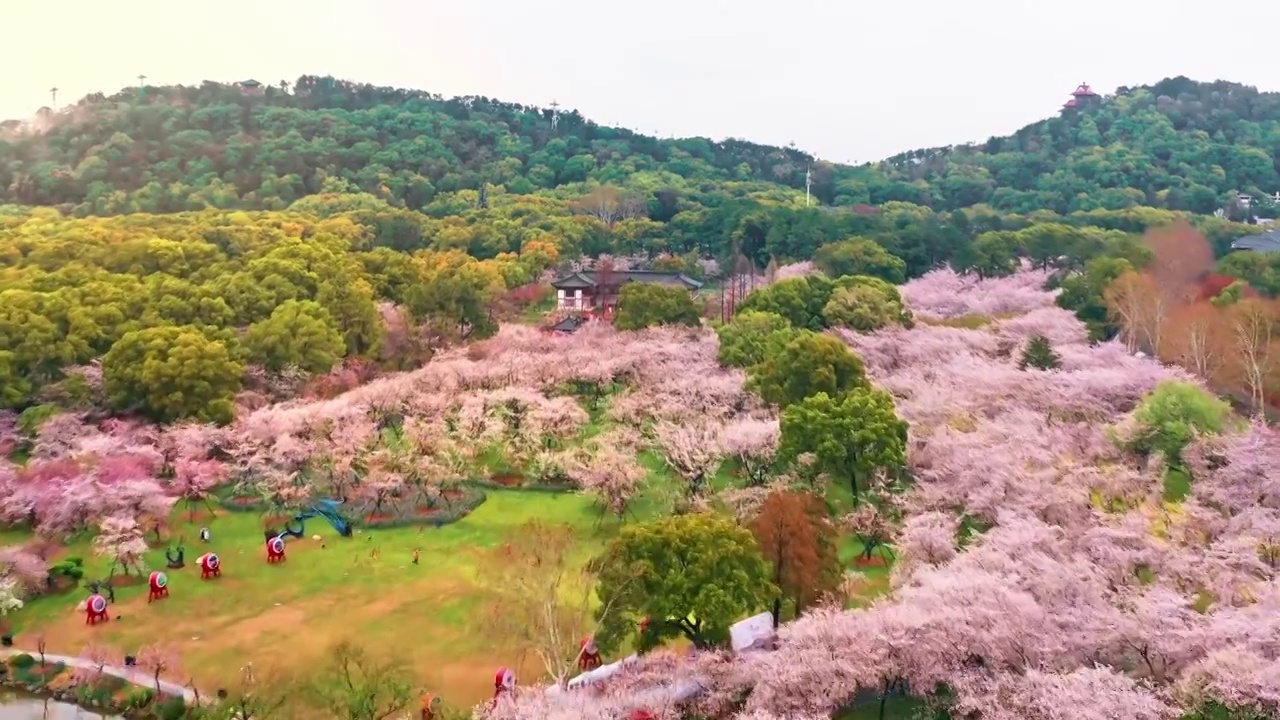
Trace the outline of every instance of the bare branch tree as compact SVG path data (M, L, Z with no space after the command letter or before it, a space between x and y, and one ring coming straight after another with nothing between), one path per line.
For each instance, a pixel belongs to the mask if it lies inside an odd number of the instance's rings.
M331 663L313 676L306 693L309 702L315 709L340 720L384 720L391 717L398 717L411 703L414 693L413 674L400 661L373 656L363 648L348 642L340 642L330 651Z
M529 653L535 655L553 682L563 685L576 673L582 650L582 640L592 634L595 625L596 609L593 602L596 574L576 552L577 540L569 528L544 525L535 521L518 528L498 547L481 553L479 574L487 586L488 602L480 616L485 637L505 638L509 646L505 649L519 658ZM600 613L607 614L611 608L605 607Z

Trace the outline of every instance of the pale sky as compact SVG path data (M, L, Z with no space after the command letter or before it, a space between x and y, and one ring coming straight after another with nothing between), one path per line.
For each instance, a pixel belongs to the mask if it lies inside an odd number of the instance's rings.
M7 67L0 72L0 118L25 118L50 101L49 87L59 87L59 105L93 91L114 92L144 73L151 85L251 79L271 83L309 73L455 95L473 94L544 106L555 100L599 122L663 136L736 137L767 144L795 144L827 160L865 162L913 148L986 140L1055 113L1079 82L1088 81L1099 93L1181 74L1200 80L1226 79L1280 91L1271 33L1280 25L1280 4L1250 0L1224 5L1203 0L883 0L652 0L624 3L601 0L116 0L0 0L0 24Z

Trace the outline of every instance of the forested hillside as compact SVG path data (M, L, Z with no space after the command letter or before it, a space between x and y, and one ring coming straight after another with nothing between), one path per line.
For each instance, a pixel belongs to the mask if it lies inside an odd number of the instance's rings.
M1097 106L1057 116L979 145L912 151L873 166L849 167L819 161L799 151L730 140L716 143L703 138L662 140L595 124L575 112L561 112L553 126L553 111L478 97L446 99L426 93L306 76L254 96L228 85L131 88L111 97L90 96L60 113L43 112L34 123L7 122L0 134L0 202L58 206L76 215L195 210L208 208L283 209L303 195L359 189L408 209L441 212L432 202L456 191L491 185L513 194L543 192L587 182L630 187L647 196L647 216L662 223L693 204L717 207L730 197L796 201L811 165L813 195L825 206L911 202L940 211L987 204L1004 213L1070 212L1148 206L1207 214L1230 203L1236 191L1260 198L1280 190L1280 95L1226 82L1199 83L1180 77L1137 88L1121 88Z
M893 197L876 197L880 179L868 180L866 192L845 190L851 200L903 199L951 209L985 202L1004 212L1026 213L1046 209L1061 213L1102 208L1121 208L1144 205L1208 214L1231 205L1236 192L1246 192L1262 203L1261 214L1273 218L1277 208L1264 198L1280 190L1280 94L1227 82L1199 83L1180 77L1137 88L1121 88L1094 107L1081 108L1026 127L1009 137L992 137L985 144L909 152L889 159L877 169L899 184ZM917 196L907 191L902 182L919 188Z
M36 133L24 132L13 122L0 147L0 180L7 202L64 206L78 215L225 208L281 209L302 196L355 187L412 210L426 209L438 194L496 184L511 193L525 194L588 180L652 188L694 188L699 181L761 181L802 188L809 157L795 150L765 147L739 141L716 143L701 139L665 141L591 123L575 112L560 113L553 126L553 111L479 98L442 99L424 92L358 85L327 78L303 77L253 96L236 87L207 82L201 86L130 88L112 97L90 96L61 114L43 114ZM729 194L749 193L749 188L722 189Z
M253 95L236 86L137 88L0 129L0 349L1 407L25 408L39 402L140 412L165 420L197 414L225 420L228 399L244 386L271 394L284 370L320 375L348 360L400 367L417 357L410 348L493 332L504 313L538 301L543 273L581 258L607 254L700 276L718 260L719 277L810 259L830 276L872 275L896 284L944 264L984 278L1011 275L1022 260L1067 274L1061 301L1103 338L1115 332L1102 296L1109 283L1148 259L1137 238L1149 229L1185 220L1206 236L1218 258L1252 226L1184 210L1140 206L1144 201L1178 207L1187 182L1219 191L1240 187L1232 152L1259 154L1273 131L1267 116L1273 96L1234 86L1167 81L987 143L988 154L973 148L926 152L861 169L823 164L797 151L733 141L659 140L595 125L580 116L474 98L446 100L427 94L306 77ZM1275 260L1234 256L1219 268L1271 296L1280 290ZM182 351L208 362L172 365L193 377L126 377L134 360ZM209 388L209 397L166 398L161 390L185 381ZM1088 150L1090 122L1115 146ZM1129 158L1109 171L1080 153ZM812 162L816 200L806 206L803 176ZM982 193L956 179L981 177ZM1002 210L1016 196L1019 213Z

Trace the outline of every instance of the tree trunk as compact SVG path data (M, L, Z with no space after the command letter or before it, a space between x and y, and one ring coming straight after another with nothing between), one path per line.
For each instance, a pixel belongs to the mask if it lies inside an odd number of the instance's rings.
M774 630L777 630L780 624L780 614L782 606L782 599L780 596L775 598L771 610L773 626Z

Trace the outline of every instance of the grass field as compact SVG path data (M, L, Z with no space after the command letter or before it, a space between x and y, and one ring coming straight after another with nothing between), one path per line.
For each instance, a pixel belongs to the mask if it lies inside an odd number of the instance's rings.
M221 512L211 523L212 541L208 546L222 557L223 578L202 582L194 559L207 548L197 540L199 524L175 523L174 534L187 537L187 568L168 572L171 597L148 605L146 584L118 589L110 623L89 629L75 606L87 595L83 589L38 599L15 616L17 646L34 648L37 631L44 634L51 652L74 654L91 640L104 641L122 653L159 640L174 642L181 648L186 668L179 682L191 678L206 691L234 680L243 664L252 661L256 668L304 669L324 661L326 648L339 639L352 639L373 648L389 648L413 663L423 686L436 689L455 703L468 704L489 695L495 669L515 661L501 656L472 619L484 592L474 575L476 551L499 543L511 529L531 519L574 527L586 551L600 546L614 531L608 522L596 529L596 512L585 496L515 491L490 491L488 500L464 520L440 528L373 530L343 540L322 520L307 521L307 539L290 541L286 563L267 565L259 515ZM85 556L92 578L106 574L105 562L91 556L87 542L73 544L66 553ZM148 556L149 568L165 567L162 547ZM538 667L518 668L523 677L535 678ZM421 548L420 566L410 564L413 548ZM372 547L380 548L380 561L368 558ZM320 543L309 538L313 533L324 537Z
M192 680L204 693L235 682L249 661L259 671L277 668L286 674L315 668L327 661L327 649L339 640L350 640L411 662L422 688L441 695L451 704L463 708L491 696L493 673L501 666L513 667L526 683L538 679L543 669L531 661L523 665L482 624L485 585L476 575L478 554L504 541L512 531L530 520L570 527L579 541L584 562L618 532L614 517L602 518L591 499L578 494L486 489L488 499L464 519L446 526L366 530L344 540L320 517L306 521L305 538L289 541L285 564L266 564L261 514L221 510L190 522L185 508L176 508L167 539L184 538L187 567L169 572L170 597L148 605L146 582L117 589L110 622L90 628L76 607L88 595L83 587L34 600L13 617L18 647L33 649L42 635L50 653L77 654L92 641L106 643L121 655L157 641L176 643L186 667L168 678L177 682ZM650 472L642 493L633 503L629 523L667 513L681 488L657 454L646 450L638 459ZM855 540L844 539L839 556L865 578L859 589L867 601L888 591L888 565L855 565L861 548ZM85 559L89 579L106 576L107 561L93 555L89 537L72 540L56 557L77 556ZM212 549L222 558L223 577L201 582L196 557ZM738 482L729 463L708 484L721 489ZM165 568L164 545L159 545L145 558L148 569ZM31 538L27 533L0 530L0 544L19 544ZM849 505L848 489L832 487L832 501L839 506ZM581 440L602 431L598 409ZM199 528L208 525L213 539L207 546L199 541ZM410 564L415 547L421 552L420 566ZM369 557L375 547L380 558Z

